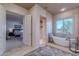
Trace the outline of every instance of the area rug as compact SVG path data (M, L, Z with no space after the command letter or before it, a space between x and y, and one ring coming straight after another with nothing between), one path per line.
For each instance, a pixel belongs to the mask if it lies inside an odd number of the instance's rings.
M37 49L25 55L26 56L75 56L75 55L68 53L58 49L48 46L44 46L40 47Z

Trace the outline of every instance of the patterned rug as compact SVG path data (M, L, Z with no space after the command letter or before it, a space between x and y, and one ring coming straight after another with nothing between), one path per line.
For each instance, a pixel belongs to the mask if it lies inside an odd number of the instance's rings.
M75 55L68 53L58 49L47 46L44 46L40 47L37 49L25 55L26 56L75 56Z

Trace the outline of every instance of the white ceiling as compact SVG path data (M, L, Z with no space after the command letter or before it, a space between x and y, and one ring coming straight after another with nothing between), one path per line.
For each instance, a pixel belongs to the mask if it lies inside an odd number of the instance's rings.
M65 8L67 9L65 10L68 10L79 7L79 3L39 3L41 4L37 4L39 5L47 10L53 14L55 14L60 13L60 9Z

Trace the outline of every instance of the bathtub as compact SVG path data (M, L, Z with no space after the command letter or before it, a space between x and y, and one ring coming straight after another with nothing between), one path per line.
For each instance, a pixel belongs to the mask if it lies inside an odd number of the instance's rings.
M52 36L54 43L55 43L62 46L68 47L69 45L69 40L65 40L67 39L65 38L54 36ZM73 38L72 40L74 40Z

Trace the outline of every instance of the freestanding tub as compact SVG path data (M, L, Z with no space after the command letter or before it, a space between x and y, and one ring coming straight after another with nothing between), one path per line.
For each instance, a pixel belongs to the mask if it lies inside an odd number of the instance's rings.
M67 39L65 38L54 36L52 36L54 43L55 43L62 46L68 47L69 45L69 40L65 40Z

